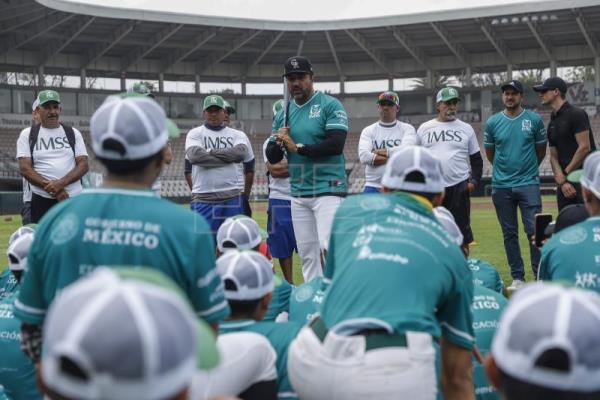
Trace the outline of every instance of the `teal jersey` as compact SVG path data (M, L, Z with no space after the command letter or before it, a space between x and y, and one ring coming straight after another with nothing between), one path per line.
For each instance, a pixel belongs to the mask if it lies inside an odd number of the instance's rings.
M472 276L463 254L434 216L429 202L422 198L398 192L391 194L366 194L347 198L340 206L334 218L325 268L324 285L328 286L321 309L321 316L328 329L358 330L378 327L399 332L413 331L429 333L437 339L443 334L447 339L464 348L471 349L473 342L471 303L473 290Z
M13 274L7 266L0 274L0 301L5 297L10 296L14 291L18 289L18 283L16 279Z
M219 328L221 334L236 332L252 332L260 334L267 338L277 354L277 358L276 367L277 371L278 399L298 398L289 380L287 368L288 350L290 344L294 339L302 327L302 325L289 322L280 323L249 320L229 320L221 322Z
M473 284L476 286L482 286L500 293L502 293L504 289L504 283L496 268L487 262L476 258L468 258L468 264L473 276Z
M31 400L42 400L43 397L38 390L36 383L36 370L35 366L31 361L23 352L20 347L21 331L21 322L14 315L13 304L19 293L18 288L6 297L0 300L0 385L4 387L5 394L8 399Z
M490 350L493 337L498 326L501 314L506 306L507 302L506 298L502 295L493 290L480 286L475 286L472 306L473 316L473 328L475 333L476 343L483 357L486 357ZM484 366L473 358L473 380L475 388L476 400L500 400L500 397L493 386L487 379Z
M270 302L266 313L262 321L274 321L280 313L285 312L289 312L290 298L293 288L286 280L282 280L281 284L275 288L272 294L272 298Z
M157 269L172 279L187 295L198 316L210 323L225 318L229 313L229 307L224 295L223 283L215 268L215 247L210 227L201 216L177 204L155 197L151 191L104 188L90 190L53 207L40 222L28 259L29 270L23 279L20 296L15 304L15 313L22 321L33 324L42 324L47 309L58 291L100 266L143 266Z
M318 310L323 297L321 289L323 278L317 276L309 281L300 285L294 289L291 295L288 320L294 322L301 324L305 324L309 322L317 311Z
M496 113L487 120L484 129L484 148L495 148L492 176L492 186L498 188L509 188L539 183L539 175L536 146L545 146L547 141L546 132L542 118L535 112L528 110L524 110L516 117L510 118L503 112Z
M304 104L300 106L293 101L289 103L288 118L291 136L295 143L300 143L305 145L321 143L325 138L325 132L329 130L348 131L348 122L346 111L338 100L317 90L312 97ZM347 193L347 186L345 168L345 159L343 154L316 158L312 158L289 152L287 156L290 179L291 193L292 197L307 197L330 193ZM284 125L282 109L274 118L272 127L274 132Z
M566 281L578 287L600 292L600 216L595 216L565 229L552 236L550 240L543 246L538 278L541 280L554 281Z

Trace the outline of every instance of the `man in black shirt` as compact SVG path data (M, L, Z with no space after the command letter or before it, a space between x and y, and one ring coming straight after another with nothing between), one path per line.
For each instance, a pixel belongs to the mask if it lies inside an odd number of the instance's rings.
M549 106L553 109L547 131L548 140L550 148L550 160L555 180L558 186L557 191L557 201L559 210L570 204L583 203L580 185L566 181L566 176L576 169L580 169L587 155L596 149L588 116L585 111L572 105L565 100L567 85L561 78L552 77L545 80L543 84L532 87L535 91L539 93L542 104Z

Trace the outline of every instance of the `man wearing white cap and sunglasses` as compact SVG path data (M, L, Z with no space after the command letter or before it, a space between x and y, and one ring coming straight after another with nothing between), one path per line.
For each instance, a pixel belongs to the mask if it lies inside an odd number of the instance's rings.
M471 378L471 353L474 339L473 335L471 305L473 290L471 275L461 250L446 233L433 214L432 207L440 205L443 199L444 186L441 163L426 148L409 146L398 150L388 161L382 180L384 194L366 194L348 198L340 207L334 219L324 280L328 286L321 308L321 313L304 328L290 347L289 368L291 382L300 398L320 399L343 398L391 398L436 399L436 381L434 340L441 339L442 370L441 377L443 394L447 400L473 400L473 384Z
M139 94L126 94L109 97L93 115L90 123L92 142L95 154L109 171L102 188L84 191L81 195L52 209L39 227L29 260L29 271L15 305L15 314L24 322L24 339L39 336L39 327L43 322L49 305L60 290L100 266L143 265L160 270L184 289L198 316L218 329L218 321L228 315L229 311L219 276L215 272L214 244L210 228L202 217L173 203L155 197L149 189L162 169L170 128L163 110L154 100Z
M527 285L514 294L500 320L499 328L492 342L491 354L486 360L486 372L491 381L499 390L504 400L594 400L600 398L600 337L600 296L593 292L576 288L565 287L558 284L537 282Z
M538 278L542 280L555 281L567 281L579 287L592 290L600 293L600 259L598 249L600 241L600 151L589 154L584 162L583 169L575 171L568 175L568 181L581 184L584 203L590 217L583 221L560 231L552 236L550 240L543 246Z

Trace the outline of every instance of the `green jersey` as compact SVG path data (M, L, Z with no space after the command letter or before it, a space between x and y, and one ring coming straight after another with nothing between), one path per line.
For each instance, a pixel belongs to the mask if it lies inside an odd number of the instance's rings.
M8 399L35 400L41 400L43 397L37 389L36 380L36 367L20 348L21 330L21 324L19 320L15 318L13 311L13 304L19 293L18 288L0 301L0 385L4 387L5 394Z
M202 217L178 205L156 197L150 191L103 188L85 191L80 195L53 207L44 217L39 225L28 258L29 271L24 276L20 295L15 304L15 315L24 322L38 324L43 322L47 309L58 291L99 266L144 266L158 269L177 283L186 293L198 316L210 323L225 318L229 313L229 307L224 295L223 284L215 268L215 246L210 228Z
M280 313L285 312L289 312L290 302L290 296L292 292L293 288L286 280L282 280L281 284L275 288L272 294L272 298L270 302L266 313L262 321L274 321Z
M10 296L18 287L18 283L16 279L13 274L7 266L0 274L0 301L5 297Z
M472 306L473 316L473 328L475 333L476 343L483 357L486 357L490 350L493 337L497 328L502 313L507 303L506 298L502 295L493 290L480 286L475 286ZM473 380L475 387L476 400L499 400L500 396L496 392L495 388L489 383L486 376L484 366L477 361L473 359Z
M600 216L593 216L582 222L560 231L556 234L543 246L538 278L541 280L556 281L560 280L569 282L578 287L600 292Z
M300 285L293 290L290 300L289 313L288 320L291 321L302 324L308 323L319 308L321 302L323 297L321 290L322 282L322 277L317 276L309 281Z
M306 145L319 143L323 141L327 130L348 131L348 122L346 112L339 100L318 91L303 105L297 105L294 100L289 103L288 118L291 136L295 143L300 143ZM289 152L287 156L290 179L291 193L292 197L307 197L330 193L347 193L347 187L344 154L313 158ZM272 127L274 132L284 125L284 111L282 110L275 116Z
M484 130L484 148L495 148L492 176L492 186L498 188L509 188L539 183L539 173L536 146L546 145L546 132L542 118L535 112L528 110L524 110L517 116L511 119L503 112L496 113L487 120Z
M249 320L227 320L220 323L219 329L221 334L236 332L252 332L260 334L266 337L274 349L277 355L276 370L277 368L278 399L298 398L289 380L287 368L288 348L293 339L296 337L302 326L291 322L285 322L281 323Z
M468 258L468 264L473 276L473 284L476 286L482 286L500 293L502 293L504 289L504 283L496 268L487 262L476 258Z
M430 203L423 198L398 192L391 194L369 194L349 197L340 206L334 219L325 269L324 284L329 285L321 309L321 317L329 329L357 330L375 328L382 328L397 332L427 332L437 339L442 334L453 343L467 349L472 348L473 338L471 305L473 289L472 276L464 256L458 246L453 242L433 214Z

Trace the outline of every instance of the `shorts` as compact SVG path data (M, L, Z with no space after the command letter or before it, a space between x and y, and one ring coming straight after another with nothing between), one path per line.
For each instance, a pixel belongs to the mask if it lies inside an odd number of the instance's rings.
M272 256L276 258L287 258L292 256L293 252L297 250L296 240L293 227L291 212L291 201L287 200L273 199L269 198L268 203L268 218L267 222L268 232L268 236L267 243Z
M364 193L378 193L380 192L378 188L371 186L365 186L363 192Z
M190 204L190 208L204 217L208 223L212 232L215 235L224 220L232 216L243 214L243 200L241 195L240 195L233 198L216 203L210 203L197 201Z

